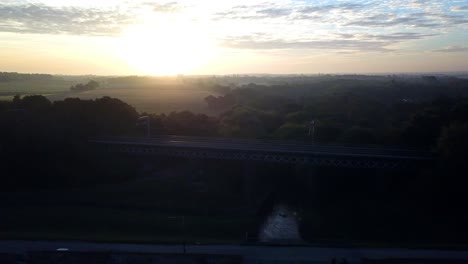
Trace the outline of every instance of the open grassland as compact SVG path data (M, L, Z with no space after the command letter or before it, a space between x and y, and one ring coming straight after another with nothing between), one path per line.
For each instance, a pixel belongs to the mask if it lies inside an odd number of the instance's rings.
M199 113L209 113L206 103L202 99L211 94L209 91L205 91L193 89L182 89L174 87L157 87L153 88L147 87L129 87L127 88L112 88L100 89L79 93L61 93L47 96L51 101L62 100L68 97L77 97L83 99L93 99L108 96L119 99L135 107L139 112L158 113L169 113L175 111L182 111L187 110Z
M210 113L206 104L203 99L207 96L213 93L210 88L200 84L194 83L187 83L174 78L157 78L121 80L116 80L99 77L95 78L89 77L55 77L50 80L18 80L6 82L0 82L0 100L11 100L16 95L43 95L53 101L61 100L69 98L93 99L108 96L117 98L128 103L136 108L139 112L158 113L169 113L175 111L182 111L187 110L199 113ZM99 88L95 90L83 92L71 92L70 87L79 83L85 83L91 79L96 79L100 84Z
M185 240L191 243L225 243L242 242L246 231L254 224L255 219L246 214L235 215L223 212L239 205L232 204L233 198L214 194L179 191L187 187L174 181L154 179L147 179L69 191L45 191L1 194L0 212L3 217L0 221L0 237L4 239L44 239L55 240L66 239L92 241L130 242L151 243L163 242L168 243L179 243Z
M60 78L55 78L51 80L19 80L7 82L0 82L0 95L7 96L13 96L16 94L24 95L22 94L51 94L64 92L68 90L74 81Z
M191 243L236 242L242 242L244 230L250 223L249 218L220 216L184 215L186 226L182 227L182 216L161 212L146 210L105 208L98 205L78 206L53 206L43 205L39 206L19 207L5 209L3 215L7 215L6 222L3 226L0 235L4 239L35 239L58 240L63 239L72 240L126 242L179 243L184 240Z

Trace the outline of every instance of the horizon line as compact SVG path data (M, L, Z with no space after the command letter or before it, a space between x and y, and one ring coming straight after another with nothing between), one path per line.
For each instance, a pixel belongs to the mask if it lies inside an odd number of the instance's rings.
M182 74L184 73L176 74L159 75L145 74L65 74L61 73L39 72L28 72L6 71L0 71L0 73L32 74L42 74L56 76L73 76L77 77L84 76L109 77L210 77L219 76L223 77L230 76L299 76L310 76L333 75L337 76L340 75L354 75L377 76L400 75L420 75L424 74L445 75L459 75L468 74L468 70L464 70L460 71L430 71L398 72L326 72L304 73L237 73L215 74Z

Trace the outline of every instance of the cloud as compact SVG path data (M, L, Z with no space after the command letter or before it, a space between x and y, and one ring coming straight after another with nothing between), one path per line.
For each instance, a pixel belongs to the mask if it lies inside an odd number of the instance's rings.
M455 26L458 25L467 25L468 23L468 19L466 16L449 14L442 14L437 17L440 19L440 20L447 24Z
M312 17L318 17L319 14L321 18L325 14L332 12L348 12L362 10L366 5L348 2L337 4L320 5L306 4L283 4L267 3L269 2L252 5L242 5L234 6L227 10L222 11L215 14L217 19L249 19L253 20L258 19L277 18L282 17L284 18L293 15L290 19L308 19Z
M255 40L249 37L240 38L236 37L237 38L225 39L222 43L223 46L228 48L241 49L264 50L294 49L301 49L308 50L312 49L319 50L336 50L369 51L390 51L390 49L384 47L390 43L384 41L360 40L302 40L290 41L278 39L274 40Z
M184 7L177 2L162 3L146 2L148 3L144 3L144 5L149 6L154 12L159 13L170 13L180 11Z
M374 27L381 27L404 26L411 27L430 28L437 27L441 26L441 22L430 18L428 14L422 13L415 13L411 14L399 16L397 15L388 15L380 14L355 20L346 24L346 26Z
M320 5L310 5L303 8L299 10L299 13L307 14L314 13L325 13L335 11L343 12L344 11L355 11L364 9L366 6L362 4L356 3L349 2L345 3L336 4Z
M359 39L387 41L390 42L397 43L402 41L411 40L423 39L423 38L435 36L437 34L429 34L413 32L396 32L398 33L378 34L369 34L365 33L347 34L340 33L335 35L344 39Z
M467 6L463 6L458 2L441 5L437 0L391 0L333 1L329 0L317 1L287 0L264 2L266 0L237 0L236 4L225 2L217 4L207 1L192 2L179 0L158 1L154 0L124 0L96 8L89 7L85 4L76 6L45 4L31 4L32 0L16 1L5 0L0 3L0 32L112 36L118 36L128 26L142 22L141 13L154 15L164 19L173 17L189 21L202 21L210 25L205 28L214 41L219 40L224 46L244 49L315 49L388 51L390 45L412 40L422 39L437 35L447 34L456 30L466 30L468 23L468 17L452 10L466 10ZM232 36L238 34L250 35L236 39ZM167 17L160 14L166 13Z
M439 29L468 24L466 16L458 15L441 6L440 1L424 0L407 0L409 1L395 0L382 1L374 0L354 2L351 1L327 4L317 4L313 2L298 1L285 4L285 2L275 3L263 3L251 5L237 5L218 12L214 14L215 20L249 20L253 23L262 23L257 20L267 21L267 19L281 19L284 24L303 21L316 24L345 27L376 28L404 27L430 29L439 28ZM461 10L465 7L456 7L457 9Z
M382 40L390 41L394 41L398 42L408 40L413 40L422 39L427 37L436 36L436 34L428 34L409 32L404 32L402 33L396 33L385 35L372 35L376 38Z
M274 18L285 17L291 14L293 10L292 8L285 6L277 5L273 3L259 3L261 4L249 5L240 5L234 6L226 10L221 11L214 14L215 20L228 19L235 19L254 20L259 19Z
M267 9L263 9L256 12L258 14L273 18L277 17L281 17L289 15L291 13L291 9L285 8L265 8Z
M26 4L22 5L0 5L0 31L4 32L27 33L62 34L85 35L104 35L108 36L117 35L121 30L122 26L129 24L135 21L135 17L117 8L107 9L109 10L87 8L71 7L57 7L35 4Z
M376 52L387 52L393 50L388 46L409 40L422 39L428 37L434 36L434 34L427 34L412 32L399 32L397 33L384 34L348 33L338 33L334 34L335 38L329 39L302 39L290 40L276 39L271 36L260 33L244 36L234 36L223 39L222 43L223 47L239 49L264 50L299 49L304 49L327 50L339 52L345 51Z
M448 53L463 52L468 52L468 47L466 46L450 46L445 48L434 50L432 51L437 52L444 52Z
M464 6L457 6L452 8L451 10L454 12L468 12L468 5Z

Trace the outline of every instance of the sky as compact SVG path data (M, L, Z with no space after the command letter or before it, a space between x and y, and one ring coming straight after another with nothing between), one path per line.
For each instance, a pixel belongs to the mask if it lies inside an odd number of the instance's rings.
M427 0L364 0L352 1L330 0L242 0L230 1L216 0L178 1L124 0L109 1L103 0L0 0L0 71L66 74L124 75L225 74L263 74L367 73L422 72L451 72L468 71L468 0L439 1Z

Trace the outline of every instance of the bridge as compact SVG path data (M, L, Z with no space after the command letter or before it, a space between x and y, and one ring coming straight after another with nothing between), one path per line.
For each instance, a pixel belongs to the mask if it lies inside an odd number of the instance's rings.
M199 159L230 160L265 162L293 164L305 164L315 166L330 167L392 169L430 163L435 160L435 154L428 152L415 150L395 148L354 146L323 145L289 141L259 140L246 139L199 137L177 136L157 136L149 138L109 137L90 140L90 142L101 150L136 155L146 155L179 157Z

